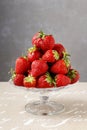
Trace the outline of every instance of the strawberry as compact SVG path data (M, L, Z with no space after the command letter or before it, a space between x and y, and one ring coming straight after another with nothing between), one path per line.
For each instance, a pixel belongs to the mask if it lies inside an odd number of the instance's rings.
M52 63L59 59L59 55L57 51L55 50L47 50L43 56L42 55L42 59L48 62Z
M32 76L36 76L35 77L39 76L43 74L48 70L48 66L46 62L40 59L41 60L36 60L32 62L31 67L31 72Z
M32 40L32 44L36 46L38 48L42 47L39 45L43 44L43 40L40 32L38 32L33 36Z
M13 83L18 86L23 86L23 82L24 76L23 74L16 74L14 73L12 77Z
M25 87L29 88L37 86L36 85L36 78L30 75L28 75L28 76L24 78L23 82Z
M68 72L68 71L70 64L67 62L66 64L65 60L61 59L59 60L55 63L53 64L50 70L52 73L59 74L57 73L63 74L67 74Z
M71 84L72 84L78 81L80 77L80 75L78 71L74 69L70 69L67 75L71 80Z
M43 75L39 77L37 85L38 88L52 88L54 86L52 77L51 77L49 73L48 72Z
M59 55L60 58L64 57L63 56L63 52L65 52L66 51L63 45L59 43L57 44L55 44L53 49L57 51Z
M61 74L57 74L55 77L56 86L58 87L65 86L71 83L71 79L65 75Z
M15 68L15 72L18 74L22 74L26 73L26 72L30 67L30 63L27 59L27 57L19 57L16 59Z
M28 53L27 56L29 61L32 62L35 60L39 59L41 57L41 53L40 52L36 46L35 46L33 47L32 47L28 49Z
M52 73L59 74L57 73L63 74L67 74L69 69L71 65L70 63L70 59L68 58L69 54L68 55L65 51L65 53L63 53L63 58L58 60L57 62L53 64L50 70Z
M36 33L32 39L32 44L35 45L36 45L36 47L40 48L44 51L48 50L49 49L53 49L55 42L55 41L52 35L47 35L41 31L37 33Z
M46 35L43 41L43 44L41 44L41 48L43 51L47 51L49 49L53 49L55 42L55 41L52 35Z

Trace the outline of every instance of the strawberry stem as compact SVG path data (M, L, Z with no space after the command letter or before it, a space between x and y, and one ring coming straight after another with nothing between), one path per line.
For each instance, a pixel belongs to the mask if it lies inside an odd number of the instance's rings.
M71 55L66 52L63 52L63 59L65 62L67 67L71 66L70 65L70 61L69 56Z
M70 70L67 75L69 77L72 79L76 77L76 71L74 70Z
M37 50L36 46L34 44L34 46L28 49L28 52L32 53L33 52Z
M25 59L27 59L27 56L22 53L22 57Z
M51 84L55 82L54 81L51 76L49 72L47 72L46 75L46 81Z
M56 50L52 50L52 51L54 55L54 57L57 61L59 59L59 55L57 51Z
M71 55L69 53L65 52L63 52L63 59L65 59L69 57Z
M44 38L46 35L42 30L39 32L39 36L37 37L44 39Z
M34 77L30 75L27 77L25 77L25 81L28 82L32 83L35 79L34 78Z

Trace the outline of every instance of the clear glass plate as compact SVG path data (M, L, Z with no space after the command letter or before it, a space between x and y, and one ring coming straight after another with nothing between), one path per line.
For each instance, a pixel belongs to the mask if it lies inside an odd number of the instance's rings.
M40 100L38 101L31 102L25 105L25 110L29 113L31 113L35 115L52 115L57 114L63 111L64 111L64 105L62 104L60 104L54 101L49 101L49 96L46 96L45 93L48 92L58 91L62 89L70 87L72 85L58 87L48 88L27 88L22 86L18 86L14 85L11 79L10 78L9 82L13 87L17 87L22 88L29 91L35 92L39 92L40 94Z

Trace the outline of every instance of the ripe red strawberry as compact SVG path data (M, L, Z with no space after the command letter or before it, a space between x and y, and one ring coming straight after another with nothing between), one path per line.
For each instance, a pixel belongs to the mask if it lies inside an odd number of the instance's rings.
M37 35L36 33L32 39L32 43L34 46L35 44L37 48L38 47L42 49L44 51L48 50L49 49L53 49L55 42L55 41L52 35L48 35L44 34L41 30L41 32L38 32Z
M55 77L56 86L58 87L65 86L71 83L71 79L67 76L62 74L57 74Z
M41 44L41 48L43 51L47 51L49 49L53 49L55 42L55 41L52 35L46 35L43 41L43 44Z
M24 76L23 74L16 74L14 73L12 77L13 83L18 86L23 86L23 82Z
M57 44L55 44L53 49L57 51L59 54L60 58L64 57L63 56L63 52L65 52L66 51L63 45L59 43Z
M63 60L65 59L61 59L59 60L55 63L53 64L50 70L52 73L59 74L67 74L70 66L70 64L69 60L67 61Z
M57 74L67 74L69 69L70 69L71 66L69 57L67 56L71 56L67 53L65 51L63 54L63 58L59 60L55 63L52 65L51 69L50 69L52 73Z
M26 73L27 70L30 69L30 63L27 59L27 57L19 57L16 59L15 68L15 72L18 74L22 74Z
M46 71L47 73L48 67L48 66L45 61L41 60L36 60L32 62L31 67L31 72L32 76L35 76L36 77L41 75L45 73Z
M55 50L47 50L43 56L42 55L42 59L48 62L52 63L59 59L59 55L57 51Z
M29 77L25 77L23 82L25 87L29 88L37 86L36 85L36 78L30 75L27 76Z
M39 77L37 85L38 88L50 88L54 87L53 79L52 78L49 73L45 73L45 74Z
M36 46L35 46L33 47L32 47L28 49L28 53L27 56L29 61L32 62L35 60L39 59L41 57L41 53L40 52Z
M36 46L38 48L42 47L40 46L43 42L43 39L44 35L42 36L40 32L38 32L33 36L32 40L32 44Z
M80 75L78 71L74 69L70 69L67 75L71 80L71 84L72 84L78 81L80 77Z

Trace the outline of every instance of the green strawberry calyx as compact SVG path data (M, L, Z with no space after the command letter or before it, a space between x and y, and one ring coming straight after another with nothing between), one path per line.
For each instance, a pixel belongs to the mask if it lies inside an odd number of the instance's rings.
M46 74L46 78L45 81L51 85L53 83L54 85L54 81L51 76L49 72L46 72L45 76Z
M12 67L9 72L7 73L11 75L11 78L13 81L16 76L16 74L14 70L13 69Z
M16 76L16 74L14 70L12 68L11 71L11 76L12 74L11 78L13 81Z
M25 79L25 83L26 82L32 83L35 79L33 76L29 75L28 77L25 77L24 81Z
M70 54L66 53L68 52L63 52L63 58L62 58L65 62L66 66L69 67L70 65L70 58L69 60Z
M27 60L27 56L23 54L22 55L21 57Z
M13 81L16 76L16 74L15 72L12 76L12 79Z
M40 38L44 39L46 35L43 31L40 31L39 34L38 38Z
M37 50L37 48L34 44L34 46L29 48L28 51L29 52L31 53Z
M52 50L53 54L55 59L58 60L59 59L59 55L57 51L56 50Z
M69 77L72 79L74 79L76 76L77 71L73 69L71 71L70 69L67 75Z

